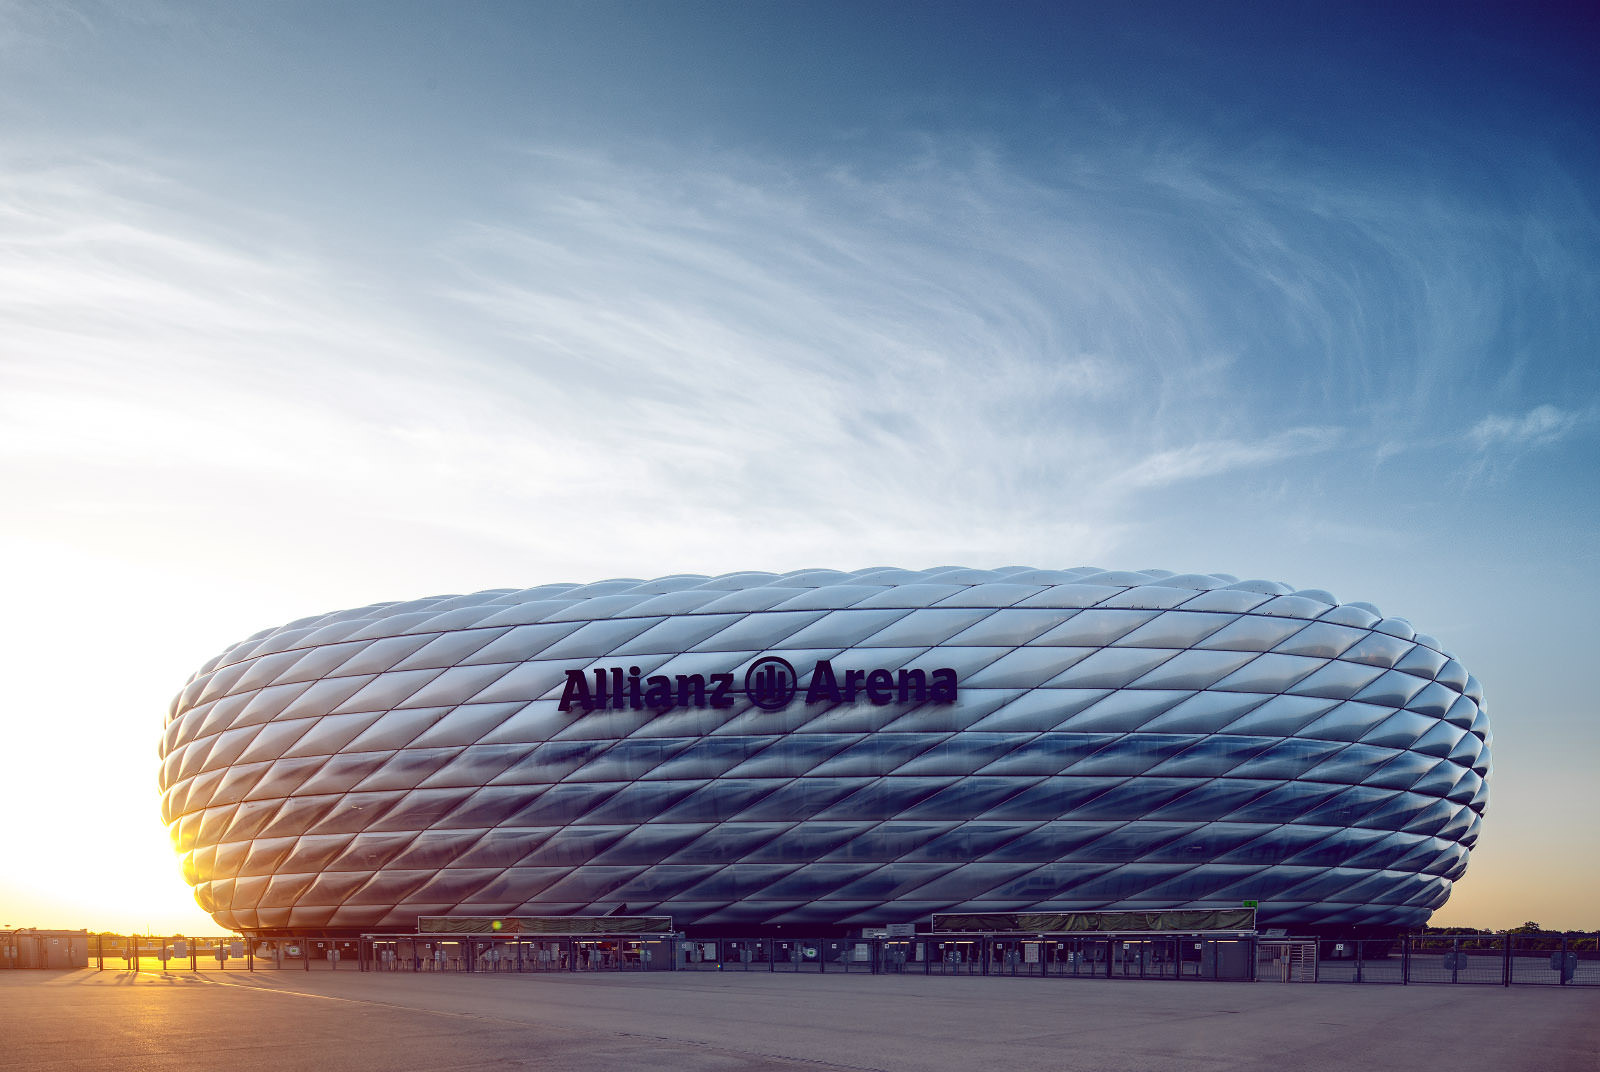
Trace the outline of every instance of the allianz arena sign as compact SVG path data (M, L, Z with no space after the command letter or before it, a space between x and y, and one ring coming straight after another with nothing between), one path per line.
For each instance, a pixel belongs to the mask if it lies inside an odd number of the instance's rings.
M331 611L261 631L202 665L174 700L160 741L162 812L198 902L224 928L262 934L412 930L420 917L670 915L681 928L852 928L921 922L945 913L1215 910L1258 901L1261 927L1418 927L1447 899L1478 839L1487 807L1492 737L1480 684L1438 640L1364 602L1342 602L1327 591L1220 574L943 568L672 576L494 590Z
M779 656L763 655L752 661L743 676L742 696L751 704L766 711L782 710L800 694L805 705L855 703L860 698L875 706L928 702L947 705L957 700L959 678L954 669L849 669L839 673L828 659L817 659L802 693L794 664ZM734 673L659 675L643 676L639 666L593 669L569 668L558 709L564 712L578 709L589 713L597 709L669 711L675 706L728 709L735 706Z

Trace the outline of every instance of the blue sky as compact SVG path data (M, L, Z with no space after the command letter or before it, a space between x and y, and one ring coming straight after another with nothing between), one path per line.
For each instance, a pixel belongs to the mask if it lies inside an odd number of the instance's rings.
M1162 568L1267 577L1375 603L1443 640L1484 682L1498 738L1490 820L1472 869L1439 920L1597 927L1593 779L1600 750L1591 683L1600 491L1600 151L1595 36L1577 7L1311 5L429 4L0 4L0 537L14 570L18 745L57 751L64 719L116 758L33 844L67 879L0 879L0 903L102 925L59 845L62 833L125 828L126 868L150 869L149 917L187 899L155 819L153 747L166 701L193 669L238 636L309 613L382 599L608 576L870 564ZM21 807L40 787L12 782L4 804Z

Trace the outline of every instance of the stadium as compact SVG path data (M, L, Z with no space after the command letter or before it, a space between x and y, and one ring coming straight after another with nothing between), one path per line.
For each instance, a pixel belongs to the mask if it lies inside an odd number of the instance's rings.
M301 619L238 642L199 670L173 702L160 746L163 813L199 904L224 928L261 936L414 931L425 918L665 916L687 934L858 933L864 928L927 923L935 914L1201 911L1256 906L1259 926L1315 933L1390 933L1424 924L1464 872L1486 808L1491 738L1480 685L1436 640L1364 603L1341 603L1327 592L1223 575L950 567L681 576L509 589L369 606Z

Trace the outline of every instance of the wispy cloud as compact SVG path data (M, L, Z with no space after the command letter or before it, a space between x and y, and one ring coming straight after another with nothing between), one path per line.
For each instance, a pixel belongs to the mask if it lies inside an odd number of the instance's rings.
M1547 403L1535 407L1520 416L1490 415L1483 418L1468 432L1468 438L1480 451L1492 449L1499 446L1530 447L1551 444L1568 436L1594 415L1565 410Z
M444 262L418 261L403 290L382 292L260 219L246 230L155 165L82 158L48 164L0 161L0 396L0 458L7 461L10 509L80 535L107 521L247 534L247 546L281 540L290 517L318 516L316 525L294 536L289 554L313 554L316 539L370 539L373 526L447 532L529 553L577 576L641 560L663 570L728 561L848 561L993 554L1020 527L1086 556L1104 552L1117 536L1112 519L1048 510L1034 489L1073 456L1093 455L1094 438L1073 439L1070 415L1126 386L1126 371L1102 353L1018 356L1040 307L994 291L994 309L978 309L957 293L952 252L937 273L918 273L916 243L883 254L803 204L699 175L679 199L651 198L654 183L568 186L565 201L543 218L461 229ZM699 200L716 188L729 203L722 211ZM616 510L645 523L596 524Z
M1136 488L1153 488L1188 480L1207 478L1238 470L1272 465L1297 457L1330 449L1340 440L1340 429L1329 427L1296 428L1263 440L1248 442L1221 440L1191 444L1178 449L1162 451L1144 459L1121 474L1119 482Z
M525 218L470 229L452 247L461 282L450 290L481 330L496 331L509 376L556 384L589 414L618 414L591 424L585 437L622 452L647 442L633 468L642 472L675 461L678 483L725 487L736 469L741 503L760 503L794 526L868 512L948 526L952 501L997 519L1095 513L1104 477L1127 464L1120 443L1146 438L1161 419L1148 406L1197 368L1223 369L1214 340L1186 313L1183 287L1144 269L1138 253L1115 242L1087 206L1062 205L983 161L934 162L900 177L833 172L773 174L756 161L727 158L672 172L593 156L540 154L527 188ZM1050 222L1065 206L1073 223Z
M1337 213L1285 178L1263 199L1264 177L1175 153L1112 173L1068 170L1046 182L969 143L927 144L893 168L652 147L625 154L549 149L526 153L516 202L494 216L433 220L434 241L384 270L329 256L270 219L250 219L183 184L177 165L104 155L45 164L0 160L0 306L6 422L0 452L46 461L33 476L46 500L230 519L318 510L349 531L426 530L532 555L560 574L757 562L1104 560L1165 496L1206 480L1293 499L1296 486L1419 440L1407 427L1449 424L1453 401L1425 393L1427 357L1390 355L1397 372L1372 371L1396 312L1385 294L1398 279L1412 286L1458 240L1447 221L1426 254L1356 245L1375 268L1346 271L1310 251ZM1474 442L1528 441L1566 433L1570 416L1537 411L1479 423ZM1413 398L1406 422L1394 420L1390 397Z

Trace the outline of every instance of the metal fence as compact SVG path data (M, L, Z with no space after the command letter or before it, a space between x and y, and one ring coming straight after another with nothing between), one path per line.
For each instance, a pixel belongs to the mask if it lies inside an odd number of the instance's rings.
M88 938L88 966L100 970L171 971L341 970L360 970L361 941L311 938L252 939L232 935L220 937L174 936L170 937L91 934Z
M1248 939L1029 937L970 934L943 934L888 938L826 939L734 939L677 941L672 960L677 970L954 975L1068 976L1086 978L1249 978Z
M1254 944L1250 938L1098 937L1030 937L965 934L887 938L695 939L675 935L603 934L578 936L382 934L352 939L301 937L265 939L89 935L89 964L97 969L168 971L346 970L411 973L516 973L610 971L680 971L898 974L1177 979L1251 979Z
M1092 936L940 933L890 938L787 938L699 939L670 934L593 934L577 936L376 934L354 939L87 935L89 966L102 970L196 971L351 971L408 973L493 973L694 971L1019 976L1044 978L1193 980L1394 984L1600 986L1600 935L1425 935L1382 940L1271 939L1251 936L1099 935Z
M1600 986L1600 935L1415 935L1389 941L1320 942L1317 976L1318 982L1425 984Z

